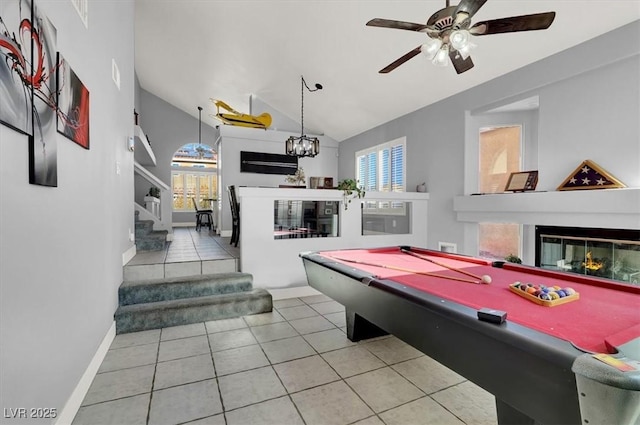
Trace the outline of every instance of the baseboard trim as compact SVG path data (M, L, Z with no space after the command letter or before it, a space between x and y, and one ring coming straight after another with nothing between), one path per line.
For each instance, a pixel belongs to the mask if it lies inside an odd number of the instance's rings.
M114 321L102 341L91 361L59 415L54 425L70 425L75 417L96 375L98 370L104 359L116 335L116 325Z
M134 244L126 251L122 254L122 256L123 266L124 266L137 254L136 245Z
M276 300L292 298L303 297L317 295L321 294L320 292L309 286L302 286L298 287L276 289L266 289L272 296L273 300Z

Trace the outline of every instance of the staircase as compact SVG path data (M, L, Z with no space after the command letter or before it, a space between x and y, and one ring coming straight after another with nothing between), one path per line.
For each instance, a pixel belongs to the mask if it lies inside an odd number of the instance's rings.
M154 221L150 220L138 220L137 218L138 214L136 214L135 227L135 243L137 251L156 251L164 249L167 238L168 231L164 230L156 231L153 230Z
M272 297L265 289L253 289L252 275L238 272L135 281L126 281L119 287L119 307L115 313L116 333L119 334L235 317L272 311Z

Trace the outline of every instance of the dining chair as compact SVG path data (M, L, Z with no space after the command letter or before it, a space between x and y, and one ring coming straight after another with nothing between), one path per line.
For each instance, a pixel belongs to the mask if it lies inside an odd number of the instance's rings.
M240 216L239 209L240 207L238 202L234 184L227 187L229 198L232 217L232 234L230 243L237 247L239 241L240 227Z
M210 209L199 209L195 198L191 198L195 209L196 217L196 231L200 231L203 225L205 225L210 229L208 230L213 230L213 218L212 213L214 212ZM205 220L202 219L207 219Z

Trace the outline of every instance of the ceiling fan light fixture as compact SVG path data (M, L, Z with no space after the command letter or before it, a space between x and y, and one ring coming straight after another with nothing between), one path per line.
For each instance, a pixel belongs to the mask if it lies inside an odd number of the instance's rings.
M470 32L467 30L455 30L449 35L449 39L452 47L456 50L460 51L465 48L470 44L471 36Z
M553 23L556 13L552 11L548 12L494 19L474 23L470 22L487 0L459 0L457 6L451 6L450 0L446 0L444 8L437 11L430 16L425 24L380 18L375 18L366 23L367 26L397 29L423 33L431 39L410 51L380 70L379 74L387 74L421 53L428 57L436 66L446 66L450 61L458 75L475 67L469 53L474 46L471 41L473 36L510 33L525 31L545 30Z
M442 41L439 39L429 38L427 42L421 46L421 51L428 59L432 60L438 52L442 45Z
M472 48L473 50L476 46L474 43L470 42L464 47L460 49L458 49L458 51L462 57L462 58L466 60L470 55Z
M438 51L435 55L432 60L432 63L437 66L444 67L448 65L449 60L448 45L444 44Z

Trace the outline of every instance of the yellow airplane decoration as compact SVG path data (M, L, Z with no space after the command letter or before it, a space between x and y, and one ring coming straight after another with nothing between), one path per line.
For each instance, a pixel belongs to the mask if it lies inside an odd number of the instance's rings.
M212 99L209 99L216 105L217 111L215 115L209 115L220 120L225 124L229 125L253 128L267 129L271 125L272 119L271 115L268 113L263 113L259 115L254 115L246 114L236 111L223 101ZM226 113L220 112L220 109L226 110Z

